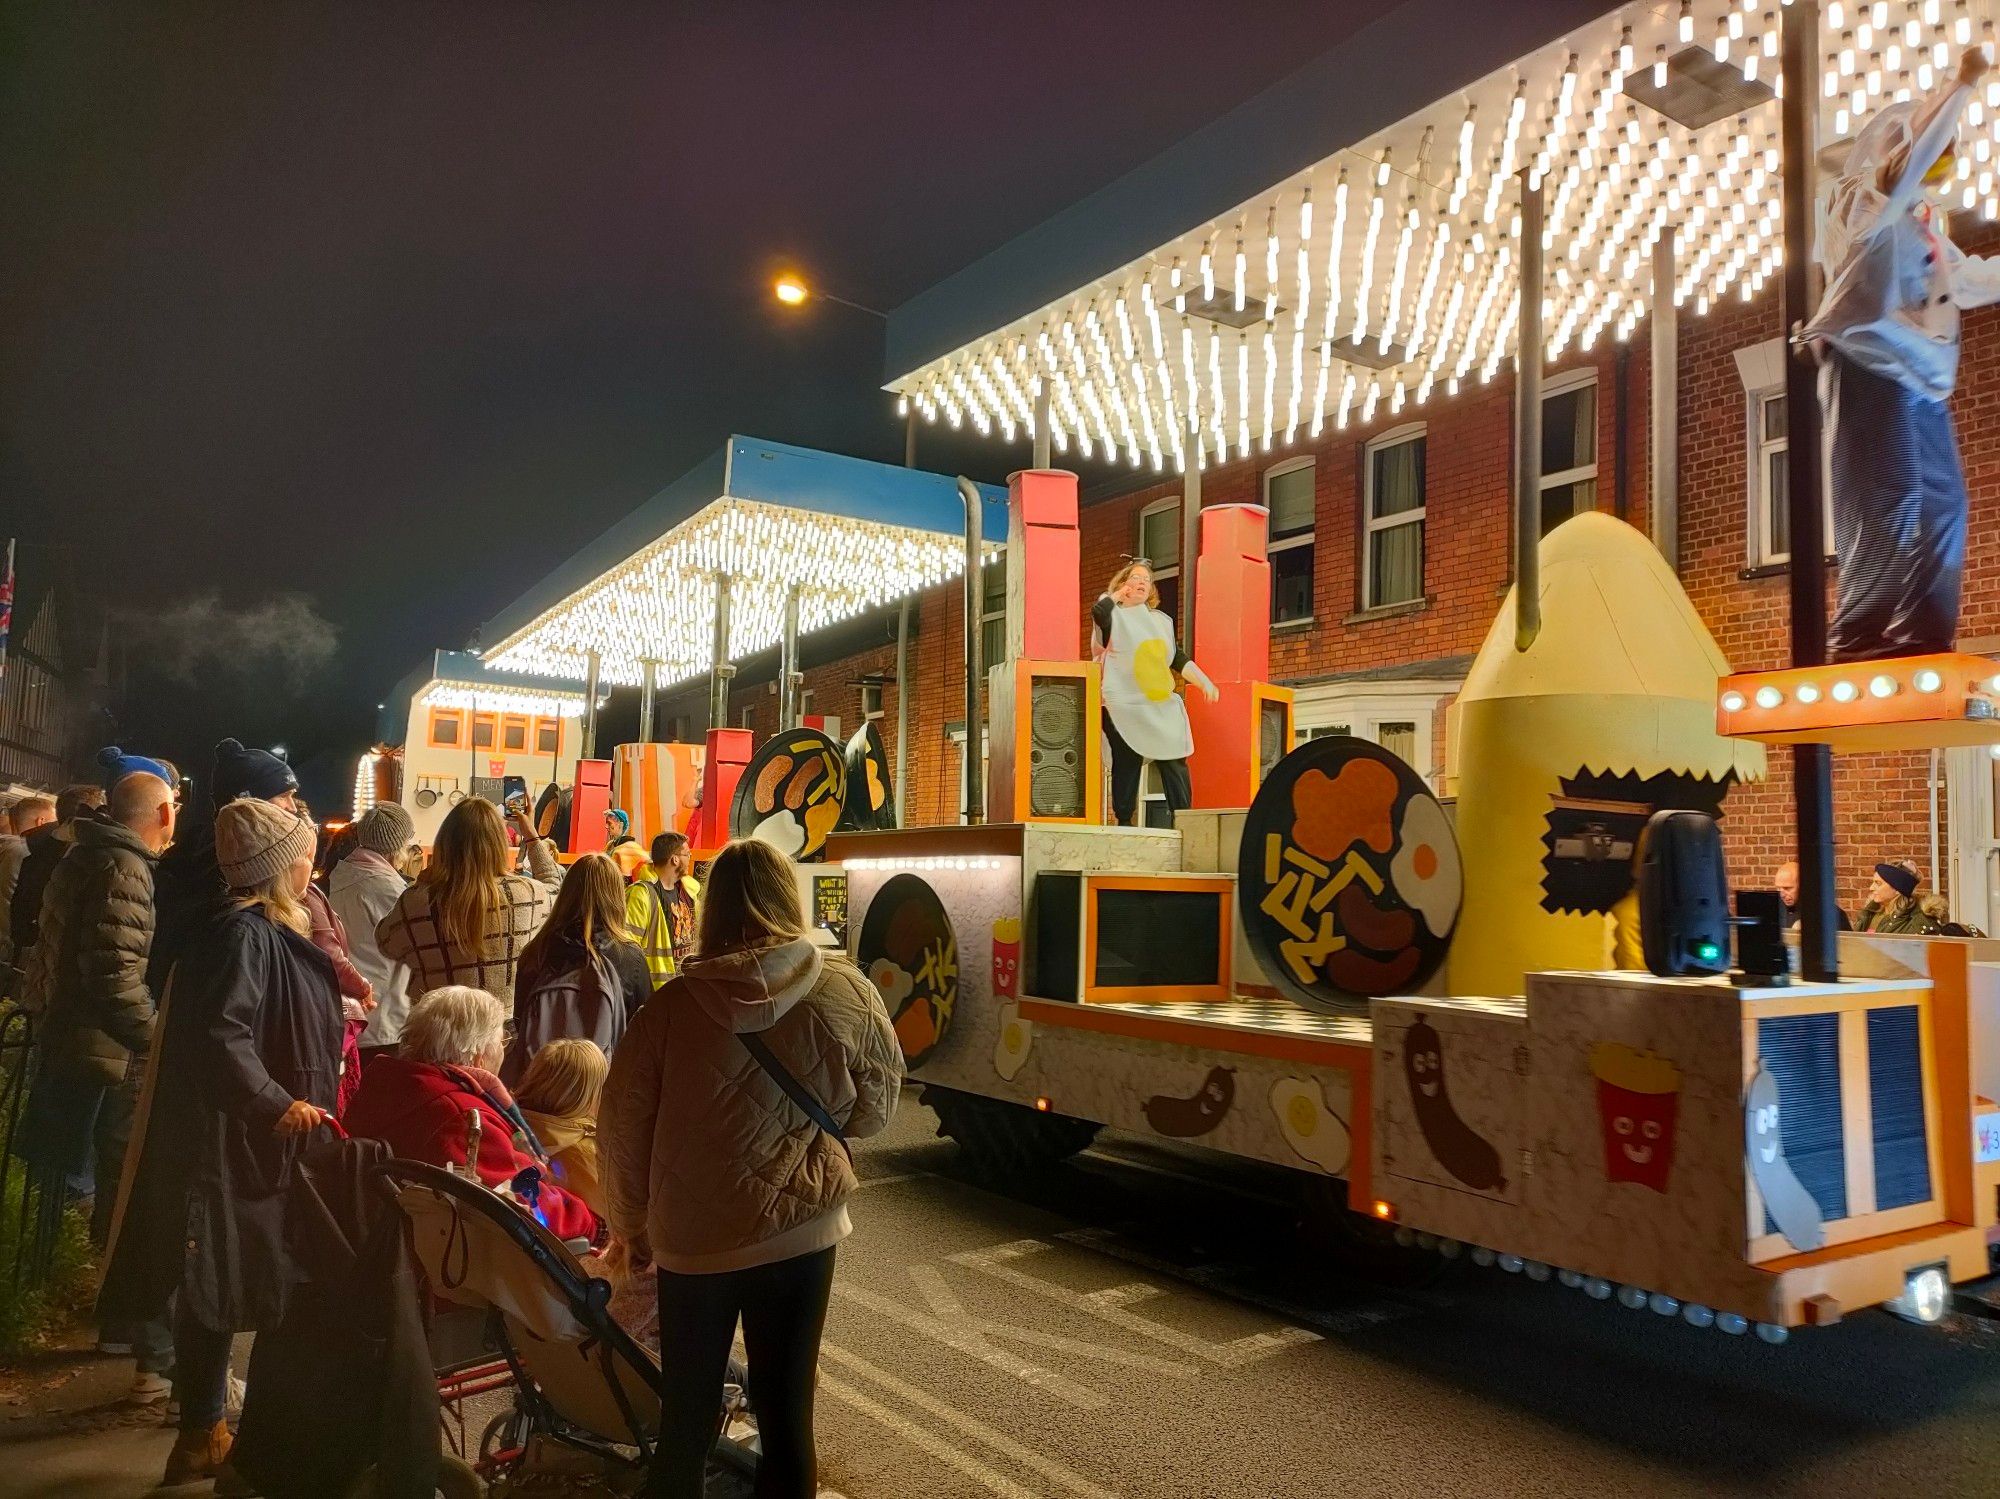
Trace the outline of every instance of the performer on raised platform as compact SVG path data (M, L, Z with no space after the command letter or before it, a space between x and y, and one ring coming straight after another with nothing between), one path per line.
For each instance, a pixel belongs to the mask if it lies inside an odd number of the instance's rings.
M1147 558L1128 558L1093 606L1092 654L1101 667L1105 730L1112 757L1112 794L1114 817L1122 826L1138 826L1138 793L1143 762L1150 760L1157 766L1169 813L1189 807L1191 791L1186 759L1194 748L1187 712L1177 692L1177 674L1191 681L1213 702L1220 694L1208 676L1178 646L1174 621L1159 608L1160 599Z
M1827 430L1839 599L1829 635L1829 658L1844 661L1954 650L1966 536L1967 492L1947 401L1953 389L1960 355L1960 308L2000 302L2000 259L1966 256L1945 236L1942 211L1925 198L1925 187L1951 181L1957 132L1974 85L1992 66L1980 47L1965 52L1953 84L1925 101L1884 106L1859 132L1834 191L1819 247L1829 282L1818 311L1800 334L1822 357L1820 392Z

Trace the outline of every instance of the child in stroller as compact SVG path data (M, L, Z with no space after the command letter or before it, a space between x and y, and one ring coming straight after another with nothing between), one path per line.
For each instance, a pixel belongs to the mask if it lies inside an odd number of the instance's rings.
M590 1273L567 1245L501 1195L451 1170L398 1159L381 1168L394 1187L434 1297L447 1305L434 1320L432 1345L439 1364L441 1393L452 1406L513 1383L514 1407L493 1419L482 1435L474 1464L481 1480L509 1476L551 1443L592 1456L610 1472L641 1476L649 1462L659 1415L659 1359L610 1316L611 1282ZM755 1468L754 1450L728 1433L746 1413L740 1370L735 1370L718 1421L717 1461L747 1477Z

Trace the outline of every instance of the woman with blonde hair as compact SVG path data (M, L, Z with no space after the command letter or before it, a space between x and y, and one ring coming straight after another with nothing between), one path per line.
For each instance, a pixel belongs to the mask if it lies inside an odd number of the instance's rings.
M661 1423L648 1492L683 1499L699 1497L731 1342L741 1319L763 1448L758 1494L809 1499L817 1490L812 1414L816 1363L838 1243L852 1232L845 1201L857 1185L846 1140L879 1132L893 1115L903 1074L898 1043L878 992L843 953L822 950L808 936L792 864L768 843L740 839L720 851L705 885L696 958L637 1012L611 1064L600 1119L605 1196L611 1228L632 1263L657 1268L661 1346L676 1352L663 1362Z
M296 1241L288 1187L309 1136L334 1110L344 1028L333 963L312 941L304 894L312 872L315 832L309 820L274 802L246 798L225 804L215 818L215 853L232 901L210 924L191 934L173 972L131 1151L135 1161L113 1235L99 1309L105 1319L135 1323L162 1316L175 1301L175 1394L180 1403L180 1430L163 1479L169 1486L208 1478L225 1469L232 1439L224 1419L232 1336L278 1324L292 1288L307 1277L289 1247ZM254 1362L249 1401L257 1399Z
M1212 703L1219 695L1215 685L1178 645L1174 621L1160 609L1160 598L1148 560L1128 557L1092 608L1092 652L1101 669L1104 732L1111 752L1114 817L1121 825L1136 826L1141 775L1146 760L1155 763L1169 813L1189 807L1192 789L1185 760L1194 748L1187 711L1177 692L1182 676L1195 684Z
M625 1030L630 1013L653 991L644 955L625 927L625 887L615 862L601 852L580 856L558 891L548 919L522 951L515 982L513 1004L514 1033L501 1074L511 1085L518 1083L541 1048L560 1037L590 1038L609 1056Z
M602 1049L589 1039L565 1038L550 1042L538 1051L514 1093L522 1113L547 1155L554 1179L601 1215L603 1206L598 1167L597 1118L610 1062Z
M453 985L476 987L511 1005L521 951L546 920L561 873L548 841L537 834L525 810L511 814L530 873L509 873L510 853L501 809L483 798L472 796L451 809L440 825L430 863L377 926L378 945L385 957L411 966L410 990L420 993Z

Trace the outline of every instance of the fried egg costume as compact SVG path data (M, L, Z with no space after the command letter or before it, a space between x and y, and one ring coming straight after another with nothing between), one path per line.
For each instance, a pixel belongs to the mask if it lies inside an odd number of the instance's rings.
M1829 284L1818 310L1801 334L1821 354L1820 397L1825 419L1838 572L1838 603L1829 634L1829 656L1838 662L1954 649L1966 536L1967 493L1947 402L1954 387L1960 352L1960 308L2000 302L2000 260L1966 256L1945 237L1940 213L1924 197L1926 174L1953 145L1971 89L1960 83L1923 102L1883 107L1859 133L1826 212L1819 247Z
M1196 664L1178 650L1172 618L1145 604L1122 606L1104 594L1092 610L1095 633L1104 650L1100 661L1102 704L1112 730L1114 806L1121 821L1130 822L1136 807L1139 761L1151 761L1162 770L1162 785L1171 812L1189 805L1184 761L1193 751L1192 731L1185 707L1176 689L1174 674L1177 669L1213 698L1216 688Z

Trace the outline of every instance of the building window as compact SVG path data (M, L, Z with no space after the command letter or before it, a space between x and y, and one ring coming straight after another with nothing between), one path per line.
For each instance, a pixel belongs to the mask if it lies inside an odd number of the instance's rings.
M1424 593L1424 538L1426 507L1426 429L1420 425L1389 432L1366 445L1363 590L1361 603L1364 609L1422 600Z
M1749 395L1747 464L1749 468L1751 559L1753 565L1782 565L1790 560L1787 401L1783 387ZM1827 556L1835 555L1831 490L1824 495L1823 539Z
M1295 743L1335 735L1350 735L1376 744L1403 760L1428 781L1436 770L1434 732L1437 706L1458 691L1458 682L1414 681L1398 682L1338 682L1300 688L1295 703Z
M491 749L495 742L497 724L494 714L475 714L472 721L472 746L476 749Z
M883 703L883 684L879 682L862 682L860 686L860 698L861 716L863 723L885 717Z
M739 716L739 727L748 730L754 730L755 724L755 705L751 704L741 708Z
M1313 588L1315 521L1315 460L1306 458L1269 469L1263 479L1264 502L1269 512L1269 539L1267 549L1271 570L1272 624L1304 623L1313 617Z
M445 748L456 748L462 744L463 718L459 710L433 708L430 713L429 740L430 747Z
M981 638L982 664L989 667L1006 660L1006 574L1003 556L987 562L982 566L981 589Z
M559 749L561 728L559 719L540 718L535 721L535 733L536 753L547 755L557 754Z
M1141 511L1138 524L1135 555L1149 560L1155 586L1160 596L1160 609L1178 622L1180 617L1178 580L1181 572L1181 501L1175 497L1152 502Z
M501 728L502 738L501 742L503 750L507 752L525 752L528 742L529 724L526 718L515 717L510 715L502 723Z
M1567 519L1596 507L1596 374L1592 369L1556 379L1545 391L1542 402L1541 527L1544 536Z

